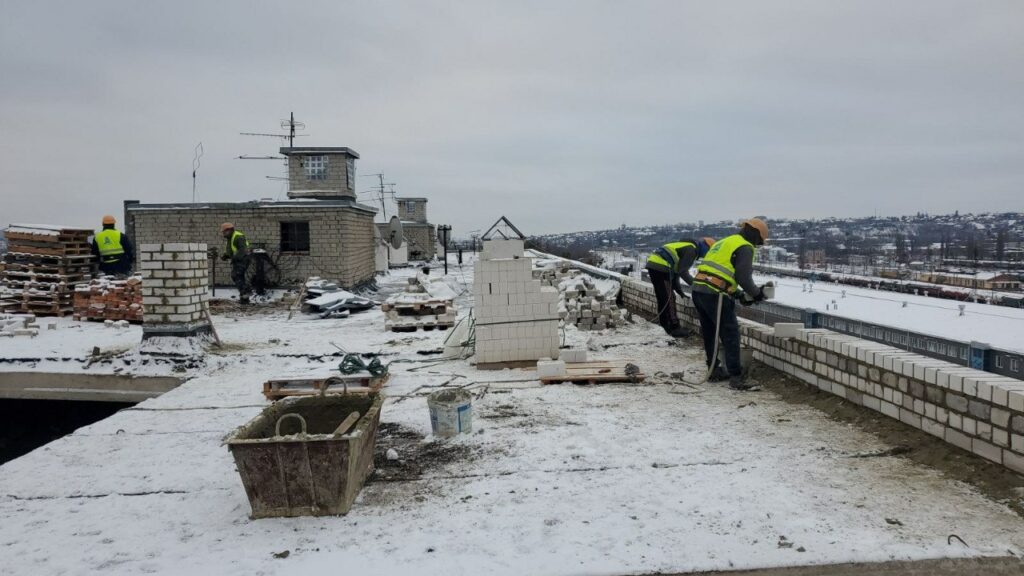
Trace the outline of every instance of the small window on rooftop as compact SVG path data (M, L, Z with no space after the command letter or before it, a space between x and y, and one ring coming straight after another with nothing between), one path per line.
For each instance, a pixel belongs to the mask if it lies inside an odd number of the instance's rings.
M326 180L328 173L328 160L327 156L321 155L310 155L305 157L304 162L305 173L308 180Z
M413 202L407 202L406 205L406 211L408 216L412 216L415 215L415 206Z
M309 252L310 248L310 242L309 222L280 222L281 252Z

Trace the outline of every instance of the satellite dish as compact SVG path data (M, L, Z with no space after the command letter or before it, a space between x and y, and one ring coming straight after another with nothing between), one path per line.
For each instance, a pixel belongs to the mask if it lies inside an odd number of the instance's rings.
M396 216L392 216L389 223L389 242L394 249L398 249L402 246L404 239L402 221Z

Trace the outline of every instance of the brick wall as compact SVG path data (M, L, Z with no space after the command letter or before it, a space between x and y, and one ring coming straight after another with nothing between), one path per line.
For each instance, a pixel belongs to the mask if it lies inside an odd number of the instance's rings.
M957 447L971 452L1020 473L1024 473L1024 381L998 375L927 357L886 345L821 329L800 329L795 338L776 338L773 328L741 320L741 337L744 346L751 348L755 359L820 389L934 435ZM651 319L658 310L651 284L627 279L622 285L622 304L635 313ZM677 298L677 308L681 321L697 326L692 308L684 307Z
M326 157L328 165L326 180L311 180L307 178L304 165L306 154L297 154L288 157L289 195L296 197L304 196L303 191L311 190L336 192L339 197L346 197L355 198L355 191L348 187L347 162L348 156L343 154L317 154L312 153L308 155L322 155Z
M152 244L139 244L139 266L142 275L143 323L144 337L156 335L189 335L210 329L203 312L204 303L208 298L208 274L207 245L200 243L174 243Z
M426 208L427 200L423 199L402 199L396 199L399 211L398 217L405 222L428 223Z
M403 228L405 236L408 242L409 258L413 260L430 260L435 256L436 250L436 231L433 225L426 225L406 224Z
M295 204L271 205L251 203L207 205L196 208L181 206L166 207L141 205L127 207L126 222L136 246L169 242L206 243L223 253L227 245L219 230L220 224L226 221L234 223L237 230L243 232L254 247L264 246L282 267L282 283L293 286L310 276L318 276L339 281L343 286L350 287L371 280L374 276L373 212L352 207L312 203L308 206ZM308 221L310 231L310 253L280 253L280 222ZM215 265L215 284L224 286L231 285L230 265L219 261Z

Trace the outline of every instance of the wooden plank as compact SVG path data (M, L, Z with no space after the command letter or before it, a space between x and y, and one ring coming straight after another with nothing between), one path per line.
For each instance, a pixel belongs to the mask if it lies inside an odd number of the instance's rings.
M595 361L566 364L566 374L559 376L544 377L539 380L544 384L549 384L569 382L584 382L594 384L599 383L622 382L641 382L647 377L642 372L634 375L626 375L625 370L628 362L623 360L614 360L612 361Z

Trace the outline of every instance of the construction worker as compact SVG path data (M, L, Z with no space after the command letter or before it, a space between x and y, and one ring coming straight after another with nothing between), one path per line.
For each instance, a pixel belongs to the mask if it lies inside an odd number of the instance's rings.
M750 390L752 386L744 382L740 356L740 332L735 310L735 300L746 306L765 299L764 286L757 286L752 279L755 246L763 245L768 237L768 228L765 222L756 218L741 222L739 233L728 236L716 242L705 255L692 284L692 298L700 321L710 376L709 381L721 381L728 378L730 387L737 390ZM716 329L720 339L727 372L723 372L716 357Z
M115 228L116 221L113 215L105 215L102 219L102 230L94 235L92 245L92 253L98 258L100 271L105 274L117 276L126 276L131 273L134 254L133 246L128 238Z
M694 281L689 271L695 260L704 256L714 242L713 238L705 237L698 241L686 239L664 245L653 252L647 259L646 268L654 289L657 300L659 323L670 337L683 338L690 336L690 331L685 327L681 326L677 316L675 301L675 293L683 297L682 281L691 286Z
M226 249L221 259L226 261L231 260L231 278L239 293L239 304L248 304L250 291L247 280L247 274L250 262L250 246L244 234L236 230L232 223L226 222L221 225L221 234L227 241Z

